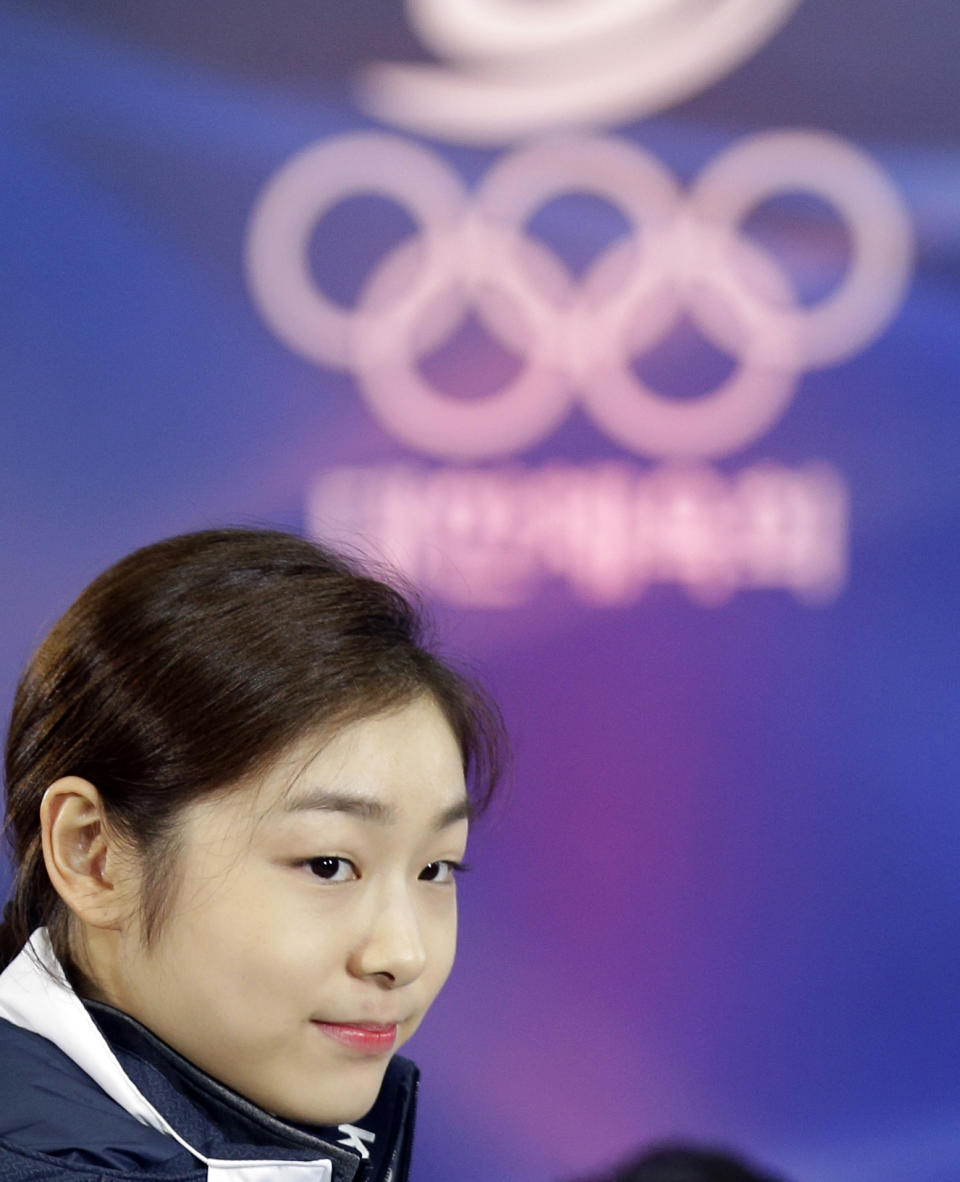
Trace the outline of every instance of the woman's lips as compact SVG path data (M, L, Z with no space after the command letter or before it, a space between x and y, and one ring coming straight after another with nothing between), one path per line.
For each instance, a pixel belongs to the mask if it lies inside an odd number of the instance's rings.
M392 1050L397 1036L397 1024L357 1023L330 1023L314 1020L312 1024L332 1039L354 1050L373 1055L386 1053Z

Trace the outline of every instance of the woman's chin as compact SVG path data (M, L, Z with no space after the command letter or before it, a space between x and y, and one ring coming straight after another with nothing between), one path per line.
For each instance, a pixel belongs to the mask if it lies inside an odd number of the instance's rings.
M344 1124L353 1124L362 1120L373 1107L379 1095L379 1086L346 1096L341 1094L334 1098L316 1098L311 1102L299 1097L287 1103L273 1103L265 1108L278 1118L300 1124L334 1127Z

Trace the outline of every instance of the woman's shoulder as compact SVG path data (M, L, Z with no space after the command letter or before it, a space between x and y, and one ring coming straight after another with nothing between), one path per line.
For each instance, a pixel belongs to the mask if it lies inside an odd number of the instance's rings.
M207 1182L207 1171L195 1163L186 1171L179 1169L172 1172L165 1167L156 1171L139 1168L114 1169L101 1164L87 1164L39 1153L33 1153L7 1143L0 1138L0 1178L5 1182Z
M5 1069L0 1074L0 1178L5 1182L45 1182L72 1177L91 1180L105 1178L121 1182L151 1178L182 1182L205 1177L205 1171L175 1141L142 1124L116 1104L78 1065L48 1039L0 1018L0 1061Z

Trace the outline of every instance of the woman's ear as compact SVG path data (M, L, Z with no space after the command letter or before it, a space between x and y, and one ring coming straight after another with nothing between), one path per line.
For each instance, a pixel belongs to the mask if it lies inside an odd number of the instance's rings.
M77 776L67 776L56 781L45 791L40 810L43 851L47 872L54 887L69 908L84 922L96 928L117 929L129 918L131 901L135 894L135 863L108 825L101 796L93 784Z

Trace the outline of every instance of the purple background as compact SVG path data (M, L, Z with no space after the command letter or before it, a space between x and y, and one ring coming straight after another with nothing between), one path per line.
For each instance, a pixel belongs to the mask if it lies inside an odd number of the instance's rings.
M802 125L837 133L872 155L908 200L918 251L909 299L882 338L847 362L808 374L784 419L731 462L830 460L846 477L851 497L851 582L834 604L813 610L783 592L743 592L715 609L661 586L627 607L591 607L555 586L508 612L434 606L447 648L480 669L502 702L517 745L512 792L477 835L463 897L463 951L454 978L412 1050L426 1072L415 1178L524 1181L568 1177L667 1134L724 1141L805 1182L954 1182L960 1174L960 1074L956 618L960 316L960 115L955 84L959 22L954 3L805 0L784 28L737 70L690 100L616 131L646 146L682 178L747 132ZM241 268L245 227L258 192L293 153L318 139L373 124L355 108L347 79L361 61L420 53L396 2L257 4L238 0L120 5L90 0L8 0L0 14L0 375L2 394L0 674L5 706L30 649L86 582L114 558L158 536L224 522L303 527L305 489L329 465L415 459L374 422L348 377L302 361L269 333L249 300ZM524 460L624 458L578 411ZM350 298L373 248L344 210L341 233L317 241ZM432 144L469 182L499 151ZM551 233L576 263L575 217L558 207Z

